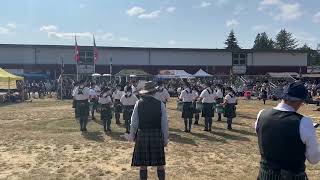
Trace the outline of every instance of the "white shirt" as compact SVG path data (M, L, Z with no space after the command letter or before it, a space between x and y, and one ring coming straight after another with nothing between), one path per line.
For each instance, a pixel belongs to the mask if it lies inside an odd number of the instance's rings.
M76 92L77 88L79 88L79 86L75 86L72 91L72 96L74 97L77 92L77 90Z
M200 93L200 98L202 98L202 103L213 103L215 101L216 95L214 91L209 88L208 88L204 90L203 90L201 94Z
M312 164L317 164L320 160L320 148L317 139L316 129L314 128L312 119L308 117L305 116L301 119L299 129L300 137L302 141L306 146L306 152L305 154L308 161ZM277 107L273 108L281 111L291 111L295 112L294 108L284 103L279 103ZM262 110L258 113L257 118L257 120L255 124L255 128L257 131L257 126L259 117L261 113L264 110Z
M193 102L194 100L198 95L199 94L195 91L193 91L188 88L182 91L179 98L182 99L183 102Z
M167 101L170 97L170 95L166 89L165 88L161 88L163 89L159 89L161 90L157 92L156 93L154 97L159 100L163 102L167 102Z
M133 94L129 97L130 96L126 97L126 95L123 95L120 100L120 102L123 104L121 105L127 106L131 106L135 105L138 100L138 98Z
M233 95L233 98L229 93L225 96L225 100L226 100L228 104L235 104L237 100L235 95Z
M112 103L112 99L111 98L108 94L109 93L104 93L101 98L100 96L98 102L100 104L108 104Z
M163 134L164 144L166 145L168 142L169 133L168 120L166 109L166 108L164 104L165 103L161 103L161 129ZM138 105L138 101L135 105L131 119L131 124L130 133L128 137L129 137L129 140L134 140L135 136L139 126L139 122Z
M76 87L74 91L75 91L75 95L74 96L75 100L88 100L89 98L90 89L88 87L84 87L82 91L82 94L79 94L79 91L80 87Z
M217 89L216 92L217 99L218 98L223 98L223 91L222 93L221 89Z
M117 91L114 91L112 97L114 98L112 99L120 100L121 98L124 94L125 93L119 90L115 90Z
M91 88L89 92L90 98L97 98L98 94L95 89L93 89Z

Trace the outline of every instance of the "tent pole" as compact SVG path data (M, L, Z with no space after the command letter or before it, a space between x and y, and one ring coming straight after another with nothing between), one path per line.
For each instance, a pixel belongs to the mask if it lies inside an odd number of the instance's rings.
M8 98L9 102L11 102L10 97L10 78L9 76L8 83L8 90L9 100Z

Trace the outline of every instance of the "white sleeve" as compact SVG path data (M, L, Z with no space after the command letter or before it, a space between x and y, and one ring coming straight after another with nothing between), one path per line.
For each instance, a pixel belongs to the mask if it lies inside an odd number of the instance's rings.
M205 96L205 91L206 90L202 91L199 97L202 98L206 97Z
M179 99L182 99L184 95L184 91L182 91L179 97Z
M139 122L138 107L138 101L135 105L132 116L131 117L131 121L130 130L129 139L135 140L134 139L139 126Z
M168 143L169 131L168 122L168 118L165 105L163 105L165 104L161 102L161 110L162 114L161 119L161 126L164 140L164 144L167 144Z
M120 99L120 101L123 105L124 97L123 95Z
M300 137L302 141L306 146L306 154L305 152L306 157L311 164L317 164L320 160L320 152L319 145L317 139L316 130L313 125L313 121L309 118L308 117L304 117L301 119L300 126Z
M260 116L263 111L264 110L260 110L258 114L257 113L257 118L255 124L255 130L257 133L257 127L259 119Z

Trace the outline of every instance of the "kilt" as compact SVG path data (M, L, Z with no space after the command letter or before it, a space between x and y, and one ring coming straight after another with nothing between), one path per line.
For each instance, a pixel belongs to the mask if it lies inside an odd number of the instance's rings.
M123 119L126 120L130 120L133 113L134 105L130 106L123 106Z
M291 174L290 172L278 170L274 170L266 168L260 168L259 173L257 180L308 180L308 178L305 172L303 172L299 174Z
M119 99L115 99L114 106L115 110L114 108L115 112L115 113L120 114L122 111L122 105Z
M93 102L93 108L92 109L93 111L97 109L98 105L98 99L94 99L96 98L93 99L92 98L90 102Z
M84 117L89 116L89 104L88 100L77 100L77 106L76 104L77 113L78 117Z
M183 102L182 118L193 118L193 114L194 110L193 103L191 102Z
M216 104L220 104L223 103L223 98L220 98L216 99Z
M101 120L103 120L112 119L112 111L110 106L105 104L101 104Z
M132 163L131 166L162 166L166 164L165 157L164 144L163 135L161 129L145 129L143 130L138 130L136 137L134 150L132 159Z
M73 100L72 108L76 108L76 100Z
M233 104L227 104L224 109L224 117L229 118L235 118L236 116L236 106Z
M203 103L202 116L202 117L209 118L214 117L214 114L213 103Z

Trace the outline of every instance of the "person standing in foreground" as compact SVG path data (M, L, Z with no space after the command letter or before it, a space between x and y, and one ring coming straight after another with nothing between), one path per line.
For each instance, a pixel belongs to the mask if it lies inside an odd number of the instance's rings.
M307 180L305 161L307 159L312 164L317 164L320 160L320 152L315 129L311 118L302 115L297 112L307 97L307 90L302 82L293 82L285 90L281 103L272 109L265 110L261 110L257 116L256 127L256 132L258 136L258 143L261 156L260 169L258 177L258 180L274 180L278 179L291 180Z
M140 167L140 180L148 180L148 173L147 166L157 166L157 172L159 180L165 180L165 163L166 165L164 148L168 143L168 138L169 132L167 115L165 105L154 97L155 93L158 90L153 82L147 82L143 90L139 92L142 96L141 100L138 101L135 105L131 121L131 129L129 134L128 139L135 142L135 146L133 154L132 162L132 166L136 166Z
M121 87L122 86L118 85L117 84L116 89L113 93L114 104L114 108L115 114L116 124L121 124L120 121L120 114L122 110L122 106L120 100L123 95L123 92L121 91Z
M230 87L228 87L226 88L227 94L224 99L223 106L224 104L224 117L228 118L227 119L227 128L228 130L232 130L232 121L236 116L236 109L237 101L236 96L234 90Z
M206 131L211 132L212 126L212 118L214 117L214 113L213 104L215 100L216 96L214 91L212 88L212 84L208 83L206 84L207 88L205 90L204 89L200 95L200 99L202 102L203 106L202 113L202 117L206 118L205 119L205 127L204 131Z
M99 98L98 102L101 106L101 121L103 122L104 132L106 133L111 131L111 127L112 111L111 109L112 103L111 93L109 88L107 87L103 89L100 97Z
M76 111L79 118L80 126L80 131L87 131L87 128L86 128L88 120L89 112L89 97L90 89L87 87L86 86L85 82L82 80L79 85L75 90L75 93L74 98L76 101Z
M220 84L218 84L216 89L216 93L215 91L217 97L216 102L216 104L220 104L223 103L223 90L222 92L223 86ZM218 115L218 120L216 121L221 121L221 113L217 113Z
M135 105L138 100L138 98L132 92L132 91L131 87L128 87L126 93L121 97L120 102L122 103L123 107L123 118L125 121L126 133L129 133L130 131L130 122L133 111Z

